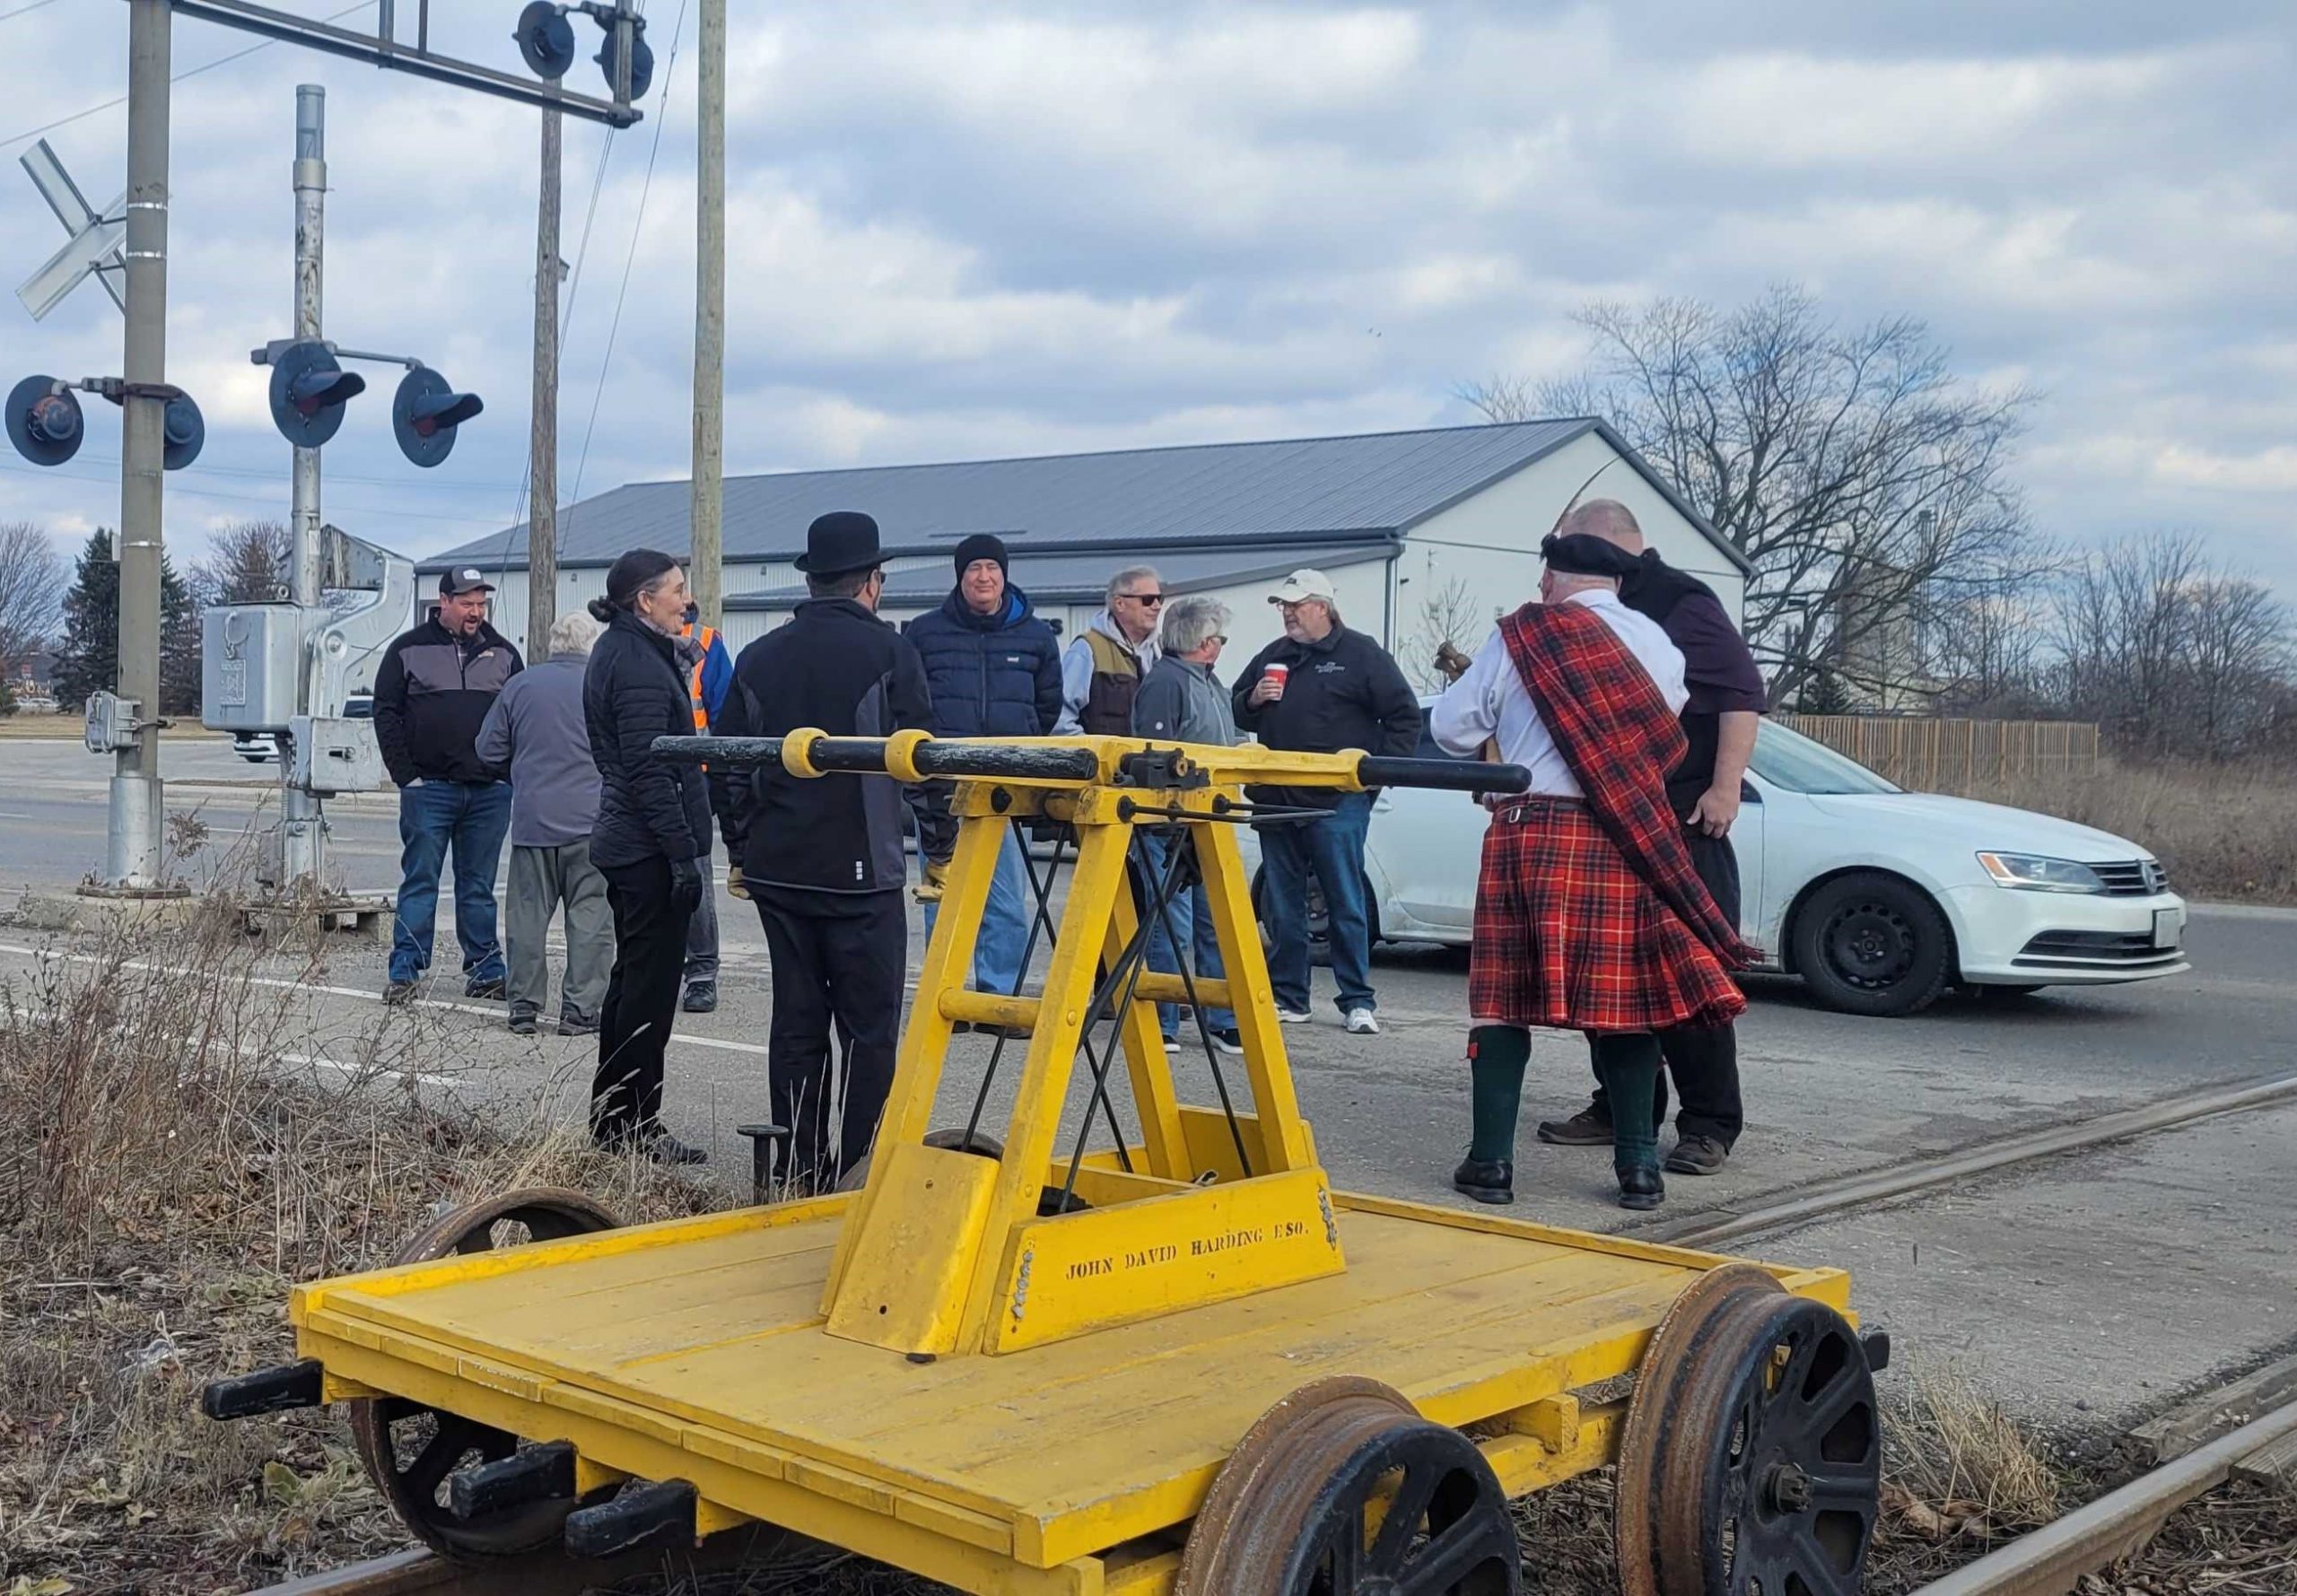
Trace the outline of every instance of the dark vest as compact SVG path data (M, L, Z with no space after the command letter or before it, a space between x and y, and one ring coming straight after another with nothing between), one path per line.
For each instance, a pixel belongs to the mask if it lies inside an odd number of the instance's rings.
M1139 658L1131 650L1096 628L1087 632L1086 638L1094 666L1086 701L1079 720L1086 735L1129 736L1132 735L1132 707L1143 676Z

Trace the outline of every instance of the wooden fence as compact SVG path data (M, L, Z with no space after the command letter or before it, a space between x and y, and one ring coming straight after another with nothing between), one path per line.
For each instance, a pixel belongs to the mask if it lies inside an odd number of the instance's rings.
M2028 776L2094 777L2099 768L2100 730L2096 723L1852 716L1811 716L1786 714L1773 719L1859 762L1898 784L1913 790L1959 791Z

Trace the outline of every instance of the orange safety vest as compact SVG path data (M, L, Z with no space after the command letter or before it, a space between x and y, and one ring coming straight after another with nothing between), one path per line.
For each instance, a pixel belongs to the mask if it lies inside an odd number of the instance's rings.
M708 714L703 700L703 673L709 651L717 638L715 629L704 624L682 626L681 635L692 637L700 644L702 657L692 669L689 686L696 735L707 735L709 731Z

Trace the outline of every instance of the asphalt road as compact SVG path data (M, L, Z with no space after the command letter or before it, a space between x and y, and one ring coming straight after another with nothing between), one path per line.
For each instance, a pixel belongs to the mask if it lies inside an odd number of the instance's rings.
M2009 1403L2046 1418L2127 1416L2297 1340L2297 1107L2214 1120L2146 1140L2005 1172L1961 1188L1762 1240L1765 1256L1853 1267L1860 1299L1915 1356L1954 1362ZM2006 1010L1950 997L1915 1019L1881 1022L1821 1012L1790 980L1759 980L1740 1034L1751 1126L1725 1174L1670 1180L1669 1217L2225 1083L2297 1071L2297 911L2201 907L2189 926L2192 972L2141 985L2048 991ZM1287 1032L1300 1094L1326 1164L1341 1184L1437 1202L1459 1202L1444 1182L1465 1140L1463 955L1424 948L1384 950L1376 963L1384 1035L1348 1037L1321 986L1316 1025ZM284 1044L313 1057L375 1025L406 1027L428 1089L516 1103L546 1093L555 1113L579 1120L592 1051L581 1040L511 1038L491 1006L463 1003L450 981L421 1013L387 1018L374 1003L384 973L380 948L344 939L319 973L279 966ZM747 1156L731 1127L766 1115L764 1046L769 1002L764 945L749 907L721 896L725 1001L717 1015L683 1018L672 1051L667 1114L677 1129L712 1147L714 1169L738 1179ZM0 910L18 886L66 886L100 861L106 764L74 746L0 739ZM1516 1215L1588 1228L1628 1229L1631 1217L1611 1206L1605 1155L1539 1147L1529 1121L1578 1106L1587 1077L1576 1039L1541 1036L1527 1090ZM198 813L214 834L183 868L193 879L228 866L233 836L262 815L274 777L216 744L168 743L171 809ZM396 881L395 804L376 797L335 806L335 853L352 888L388 890ZM991 1053L984 1041L956 1042L943 1088L944 1114L961 1120ZM62 946L0 928L0 978ZM1181 1067L1191 1101L1215 1101L1201 1060ZM442 969L453 969L451 933L441 921Z

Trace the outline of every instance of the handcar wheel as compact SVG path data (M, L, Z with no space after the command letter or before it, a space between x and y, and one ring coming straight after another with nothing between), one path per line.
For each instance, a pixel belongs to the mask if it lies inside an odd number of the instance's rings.
M559 1500L524 1504L468 1522L456 1517L446 1504L448 1478L467 1463L501 1461L519 1450L519 1438L506 1432L402 1397L353 1400L348 1414L355 1447L378 1489L414 1535L444 1557L466 1562L526 1554L557 1541L575 1501ZM390 1262L404 1265L536 1242L558 1240L619 1227L617 1217L582 1192L534 1187L445 1214L400 1247Z
M1792 932L1795 967L1819 1001L1838 1011L1882 1017L1898 1017L1916 1013L1934 1001L1949 978L1954 960L1951 928L1931 896L1910 882L1878 872L1854 872L1821 885L1796 913Z
M1175 1596L1514 1596L1520 1591L1520 1554L1506 1501L1487 1459L1461 1432L1420 1418L1401 1394L1374 1381L1342 1376L1314 1382L1284 1398L1248 1432L1220 1471L1189 1533Z
M1844 1596L1858 1591L1879 1511L1881 1449L1879 1413L1865 1350L1847 1320L1825 1304L1754 1283L1749 1266L1730 1266L1704 1278L1661 1326L1640 1372L1621 1445L1615 1524L1622 1596Z

